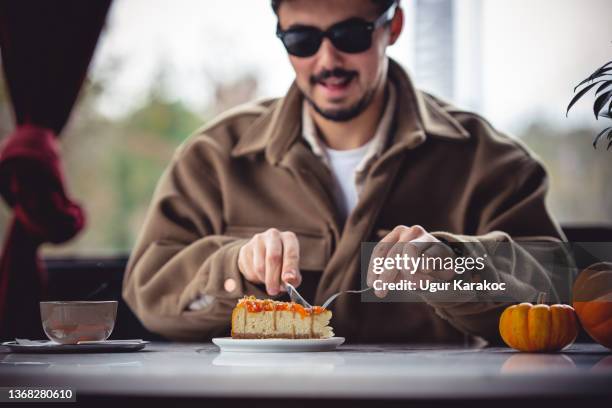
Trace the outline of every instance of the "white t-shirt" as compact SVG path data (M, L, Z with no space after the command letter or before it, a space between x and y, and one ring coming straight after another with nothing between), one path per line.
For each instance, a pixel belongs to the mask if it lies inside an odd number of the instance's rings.
M323 147L327 156L329 166L335 179L335 197L337 205L343 218L346 219L349 213L353 210L357 203L358 199L357 183L355 177L358 167L365 157L374 141L372 138L369 142L355 149L345 150L335 150L328 147Z

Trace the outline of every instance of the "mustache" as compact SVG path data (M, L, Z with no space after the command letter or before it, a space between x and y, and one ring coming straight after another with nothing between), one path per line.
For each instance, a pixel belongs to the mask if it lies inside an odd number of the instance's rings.
M310 76L310 81L313 85L331 77L344 78L352 78L358 75L357 71L350 70L346 70L341 68L336 68L332 70L323 70L317 74Z

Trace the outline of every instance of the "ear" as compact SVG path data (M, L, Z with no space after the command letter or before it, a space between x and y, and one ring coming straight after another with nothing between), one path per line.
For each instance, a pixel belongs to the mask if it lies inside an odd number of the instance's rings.
M398 7L392 20L390 24L390 30L389 45L393 45L399 37L403 28L404 16L402 8Z

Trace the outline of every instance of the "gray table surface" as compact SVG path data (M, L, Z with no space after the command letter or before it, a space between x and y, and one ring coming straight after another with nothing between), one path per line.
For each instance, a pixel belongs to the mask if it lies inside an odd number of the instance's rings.
M78 394L114 396L181 397L235 398L252 397L275 398L366 398L387 399L434 398L440 399L477 398L592 396L612 396L612 353L601 346L592 344L576 344L563 353L551 354L518 353L507 348L466 348L457 346L389 345L344 345L334 352L279 354L220 353L217 347L209 343L192 344L150 343L144 351L127 353L58 354L17 354L0 351L0 386L61 386L75 388Z

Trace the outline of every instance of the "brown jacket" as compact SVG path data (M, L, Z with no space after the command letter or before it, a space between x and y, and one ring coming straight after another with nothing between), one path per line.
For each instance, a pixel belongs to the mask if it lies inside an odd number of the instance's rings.
M331 173L311 151L301 137L302 94L294 84L284 98L238 107L196 132L177 151L157 186L148 215L127 267L123 297L148 329L175 340L204 340L229 333L230 313L238 298L246 294L268 298L263 287L244 281L237 267L238 250L254 234L272 227L295 232L301 246L301 268L315 304L321 304L331 293L360 286L360 242L375 241L397 225L420 225L448 240L468 240L476 242L515 242L523 237L564 238L544 204L548 178L541 164L520 144L496 131L480 116L462 111L414 88L406 72L390 60L389 79L395 83L398 93L390 144L370 169L358 205L342 226L333 201ZM503 304L491 302L467 303L361 303L359 296L343 296L336 301L332 323L336 333L352 341L460 341L466 333L498 341L497 322ZM537 264L524 271L511 266L503 272L527 298L534 290L521 282L522 276L541 273ZM202 294L213 296L215 300L202 310L190 311L187 306ZM223 286L228 278L237 281L236 289L228 293Z

